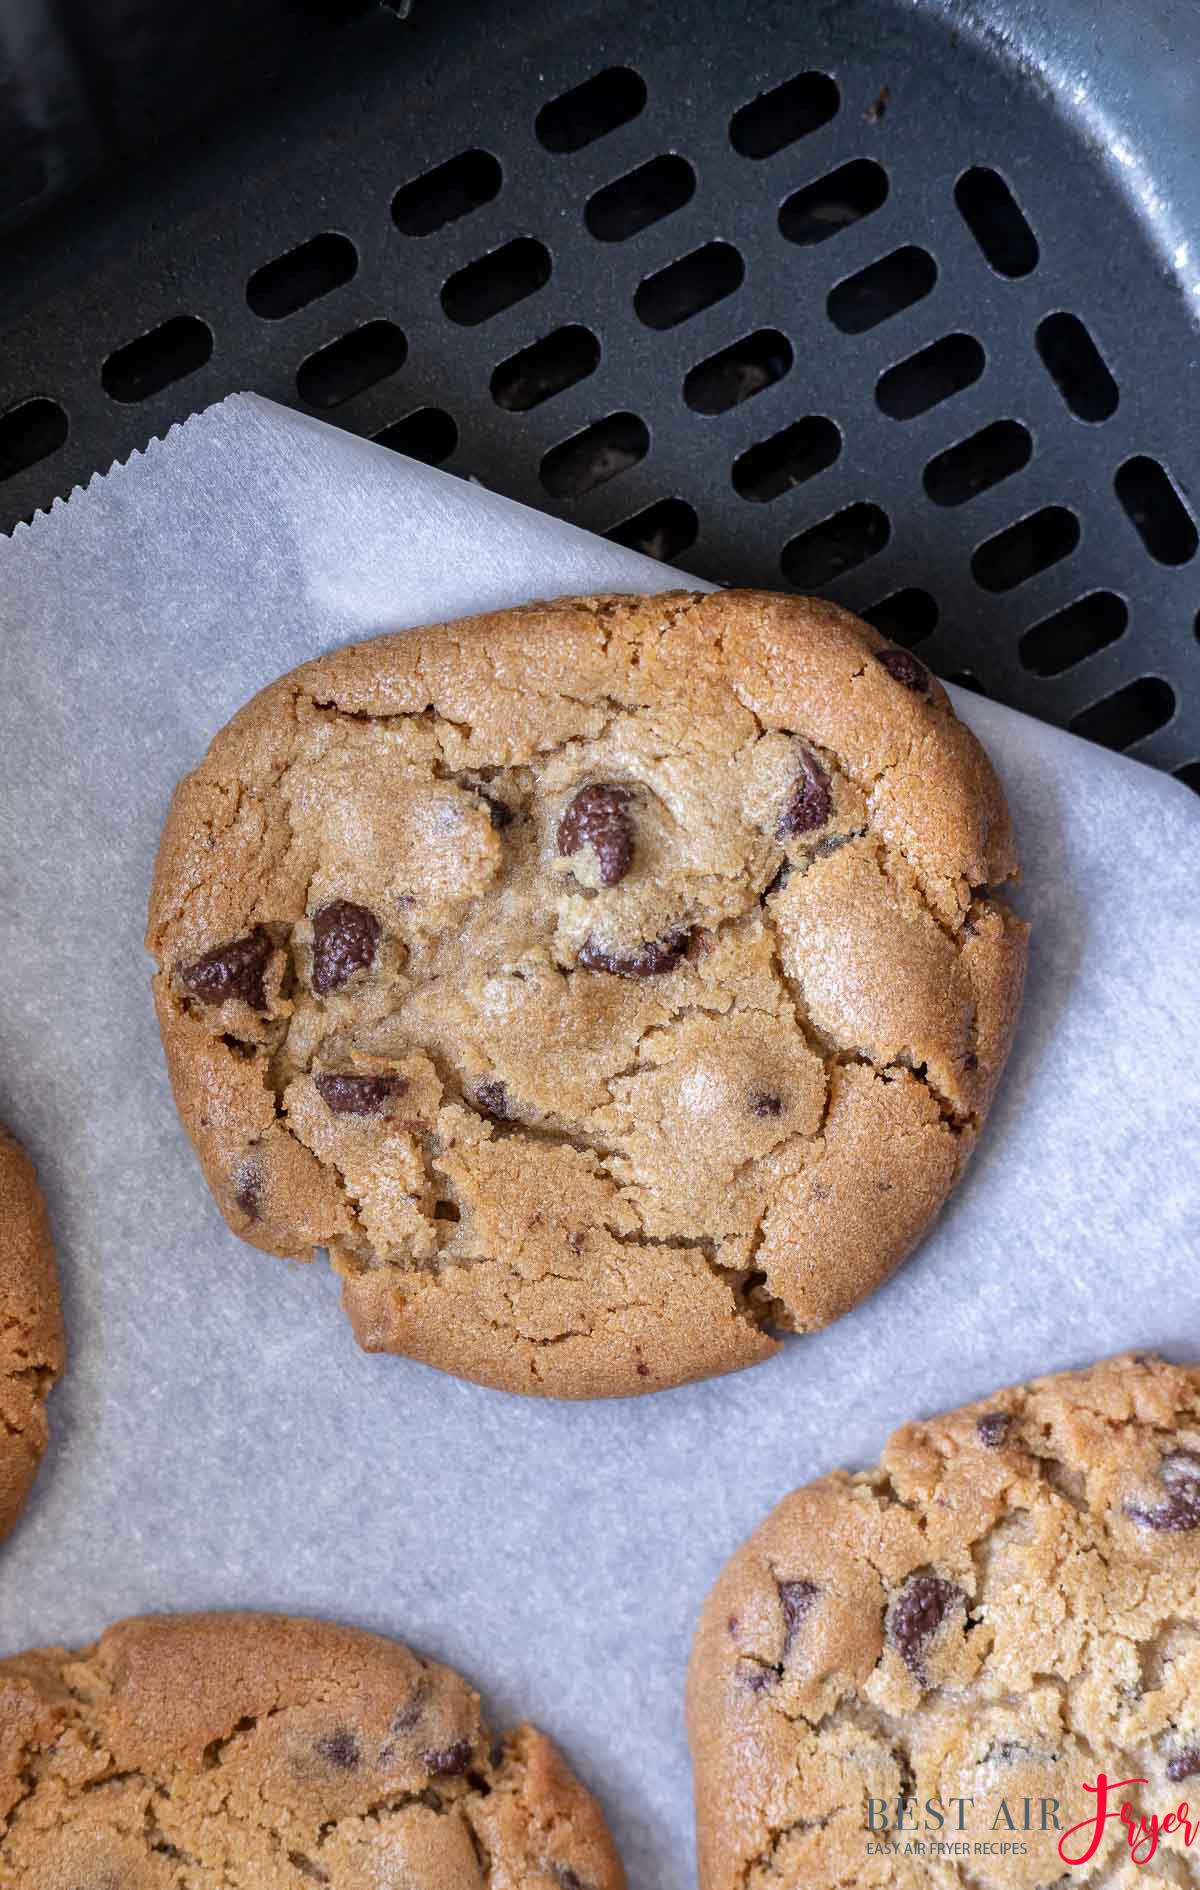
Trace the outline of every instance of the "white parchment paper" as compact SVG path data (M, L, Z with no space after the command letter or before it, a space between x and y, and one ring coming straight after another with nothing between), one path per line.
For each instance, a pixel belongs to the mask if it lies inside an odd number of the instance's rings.
M724 1559L786 1490L834 1466L872 1461L895 1422L1130 1345L1200 1354L1197 1138L1200 1121L1200 806L1178 783L967 694L955 698L994 754L1015 812L1027 873L1017 902L1036 922L1027 1005L1011 1068L967 1181L925 1246L884 1291L823 1335L789 1343L777 1361L736 1377L626 1403L573 1406L511 1399L354 1347L331 1274L261 1257L224 1230L173 1111L151 1008L141 939L152 860L171 788L240 703L284 669L348 638L576 589L662 589L672 575L646 559L254 397L232 398L0 544L0 1110L34 1150L52 1207L64 1278L71 1367L52 1404L54 1441L26 1518L0 1555L0 1650L91 1638L113 1618L152 1609L248 1606L332 1616L407 1638L475 1679L498 1724L528 1714L556 1738L605 1804L636 1890L682 1890L693 1882L690 1777L680 1709L684 1666L697 1609Z

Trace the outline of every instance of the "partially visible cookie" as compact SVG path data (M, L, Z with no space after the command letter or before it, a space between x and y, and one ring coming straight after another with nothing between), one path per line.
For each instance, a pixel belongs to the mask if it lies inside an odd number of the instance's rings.
M19 1517L49 1439L45 1402L65 1363L65 1349L56 1263L46 1208L30 1158L14 1137L0 1124L0 1537L5 1536Z
M727 1564L703 1610L687 1686L702 1890L849 1890L850 1886L1024 1890L1081 1880L1113 1890L1146 1882L1200 1883L1200 1861L1179 1832L1162 1834L1152 1866L1136 1869L1116 1814L1122 1798L1160 1819L1184 1800L1200 1804L1200 1368L1127 1355L1015 1389L893 1434L876 1471L831 1475L787 1497ZM1100 1846L1086 1870L1069 1871L1057 1847L1066 1830L1095 1816L1097 1773L1142 1783L1116 1795ZM967 1844L959 1862L928 1848L935 1842ZM907 1800L905 1836L895 1833L899 1797ZM938 1800L945 1823L938 1829L924 1808ZM1068 1845L1071 1860L1082 1855L1088 1835Z
M54 1647L0 1662L0 1886L41 1890L335 1890L623 1890L625 1876L600 1812L546 1738L524 1725L493 1745L475 1693L456 1674L387 1639L325 1623L262 1614L152 1616L119 1623L81 1654Z
M776 1351L776 1330L812 1331L847 1311L889 1275L938 1212L969 1158L1008 1053L1022 986L1026 928L992 892L1018 870L1009 814L988 758L925 666L846 612L817 599L733 593L565 599L363 642L304 665L260 694L235 717L176 793L161 844L148 918L156 1003L176 1102L223 1215L241 1238L281 1256L331 1252L358 1340L511 1391L569 1397L629 1395L752 1364Z

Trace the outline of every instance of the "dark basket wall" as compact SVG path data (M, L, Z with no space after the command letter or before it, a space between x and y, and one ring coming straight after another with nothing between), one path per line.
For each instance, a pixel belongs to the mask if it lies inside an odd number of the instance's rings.
M720 580L823 590L855 607L946 675L1200 782L1199 366L1190 310L1136 204L1039 83L936 12L890 0L802 8L749 0L733 15L687 0L668 11L617 5L473 9L469 31L458 8L345 29L325 69L182 161L25 234L0 279L0 530L214 399L248 386Z

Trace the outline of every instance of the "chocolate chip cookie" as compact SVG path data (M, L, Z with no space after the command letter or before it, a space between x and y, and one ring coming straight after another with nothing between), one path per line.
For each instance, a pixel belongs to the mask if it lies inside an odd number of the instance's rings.
M625 1876L597 1805L541 1733L523 1725L493 1745L474 1693L457 1675L389 1640L325 1623L260 1615L156 1616L121 1622L83 1653L46 1649L0 1662L0 1885L42 1890L308 1890L319 1884L338 1890L622 1890Z
M648 1391L766 1359L780 1330L809 1331L837 1317L887 1277L940 1208L970 1153L1008 1050L1021 989L1026 929L987 890L1017 871L1009 819L989 761L922 664L831 603L730 592L566 599L353 645L285 676L239 713L176 793L159 854L148 925L158 1011L176 1099L222 1213L244 1239L281 1256L330 1250L358 1340L511 1391L586 1398Z
M0 1538L8 1533L20 1514L48 1442L47 1397L63 1368L65 1351L56 1262L45 1204L29 1157L14 1137L0 1124Z
M1200 1368L1128 1356L1000 1393L979 1404L895 1432L876 1471L831 1475L787 1497L726 1566L704 1608L689 1675L688 1716L695 1775L701 1890L768 1890L768 1886L977 1886L979 1890L1025 1890L1077 1881L1106 1886L1200 1883L1199 1861L1179 1832L1162 1834L1154 1861L1134 1866L1116 1812L1123 1797L1160 1819L1186 1799L1200 1806ZM1065 1834L1095 1816L1098 1771L1113 1781L1145 1780L1112 1800L1113 1815L1087 1868L1071 1872L1093 1833ZM962 1844L961 1863L929 1846ZM897 1799L905 1800L904 1834L897 1829Z

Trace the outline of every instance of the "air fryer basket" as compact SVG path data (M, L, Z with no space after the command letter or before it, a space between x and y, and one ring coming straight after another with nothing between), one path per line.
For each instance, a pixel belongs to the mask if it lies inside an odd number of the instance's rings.
M308 84L98 213L68 210L11 252L0 280L0 529L4 529L233 388L252 387L718 580L828 591L910 646L940 672L1200 783L1200 364L1200 168L1185 128L1200 122L1200 11L1187 0L964 6L949 0L744 0L741 6L550 3L439 8L417 3L411 21L369 20Z

